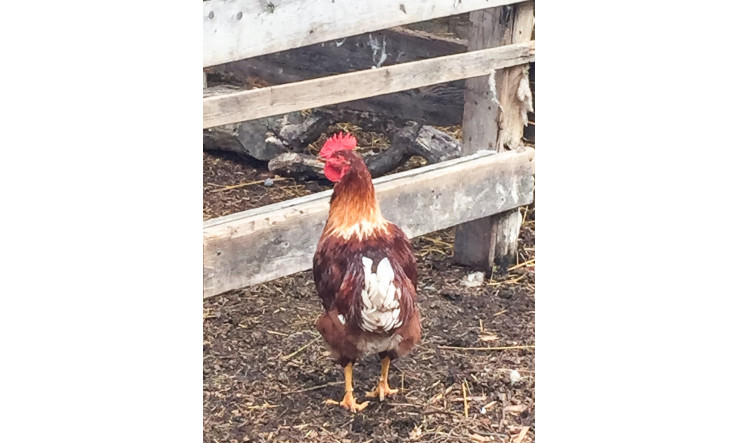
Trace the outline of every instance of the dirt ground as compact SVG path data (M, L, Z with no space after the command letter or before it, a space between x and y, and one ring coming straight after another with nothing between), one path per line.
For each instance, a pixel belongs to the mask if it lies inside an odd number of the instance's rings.
M453 228L414 239L413 244L419 264L419 302L422 316L423 340L408 357L393 362L389 384L402 389L398 395L382 403L373 399L365 411L353 415L338 407L323 404L326 399L341 399L344 390L342 369L327 357L314 323L322 308L309 271L204 300L203 385L204 407L204 442L285 441L343 442L458 441L532 442L535 436L534 291L535 276L534 257L535 210L532 206L524 209L525 218L519 248L519 265L477 287L466 287L462 281L473 271L453 263ZM330 183L299 183L290 179L276 180L271 187L264 186L264 180L271 176L264 164L232 154L204 152L204 219L215 217L330 188ZM355 365L354 380L358 401L364 401L364 392L376 386L380 367L377 357L369 357Z

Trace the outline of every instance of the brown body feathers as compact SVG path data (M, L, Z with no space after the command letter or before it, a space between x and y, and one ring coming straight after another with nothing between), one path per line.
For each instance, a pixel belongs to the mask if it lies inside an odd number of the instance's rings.
M331 201L329 216L314 257L314 280L325 311L315 325L326 341L334 356L343 366L367 354L374 353L392 358L404 355L419 341L421 333L419 314L416 301L417 275L416 263L409 240L399 227L383 218L375 196L370 174L360 156L348 149L330 153L330 158L326 165L327 177L337 181Z

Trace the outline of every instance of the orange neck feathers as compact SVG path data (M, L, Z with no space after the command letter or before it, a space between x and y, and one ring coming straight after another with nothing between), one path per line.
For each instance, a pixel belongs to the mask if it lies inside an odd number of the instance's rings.
M346 239L354 237L360 240L379 231L386 232L388 223L381 213L380 207L376 199L370 173L359 155L351 151L345 151L340 154L348 161L349 167L347 171L335 186L331 200L328 220L324 232L329 235L341 236Z

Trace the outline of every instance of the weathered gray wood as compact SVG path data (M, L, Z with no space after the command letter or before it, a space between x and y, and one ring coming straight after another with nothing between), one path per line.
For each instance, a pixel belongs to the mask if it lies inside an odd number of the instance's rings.
M499 105L495 83L500 74L496 73L491 79L489 75L481 77L467 79L466 84L462 139L462 155L469 155L480 149L496 150L497 130L496 120L499 112ZM502 23L504 19L504 7L471 12L470 16L471 26L469 42L469 51L503 46L505 27Z
M203 130L203 149L210 149L230 151L247 155L262 161L268 161L283 153L301 150L327 130L332 120L327 112L305 114L298 112L293 112L287 114L248 121L237 124L229 124Z
M511 209L533 202L534 149L497 153L485 152L380 178L374 181L377 195L385 217L399 224L409 236L413 237ZM204 296L208 297L229 290L263 282L310 268L319 236L326 221L331 190L300 198L204 222Z
M534 60L535 42L521 44L464 53L367 70L282 85L231 93L213 95L206 92L203 99L203 127L205 128L338 103L450 81L482 75L496 69L527 63Z
M319 161L315 156L293 152L287 152L279 155L270 160L268 164L269 171L284 177L292 177L301 180L315 180L324 177L324 162Z
M378 177L390 172L403 164L414 155L422 156L429 165L457 158L461 156L460 143L454 138L432 126L425 125L421 126L415 122L408 122L404 127L392 132L392 144L388 149L367 159L366 163L372 177Z
M217 97L218 96L229 93L233 93L240 92L241 89L233 85L214 85L216 86L207 87L203 88L203 98ZM208 78L205 76L206 80Z
M494 259L502 272L506 272L507 268L512 264L515 264L515 260L517 252L518 239L522 220L522 215L519 208L490 216L491 222L490 244L491 244L490 250L494 252Z
M499 111L499 103L497 99L496 82L499 73L481 77L467 79L466 84L462 140L462 155L470 155L478 149L496 150L497 130L497 119ZM492 267L494 250L491 246L492 220L489 216L464 223L456 227L454 246L454 260L465 265L487 270ZM474 50L502 45L505 27L503 23L504 7L475 11L470 14L471 26L469 40L469 50Z
M219 150L235 152L265 161L280 158L269 167L281 175L302 179L316 178L315 172L322 172L322 166L318 169L314 168L315 163L306 162L307 156L284 155L291 152L300 152L310 143L316 141L331 125L342 122L347 122L360 127L367 131L381 132L393 136L401 122L366 111L332 108L318 108L307 114L297 112L240 123L219 126L203 130L203 148L207 150ZM374 178L392 171L412 155L412 152L395 152L395 150L385 150L379 154L369 157L366 161Z
M208 150L217 150L241 153L246 153L245 149L238 136L239 124L229 124L203 130L203 149Z
M524 132L524 128L528 121L527 116L528 112L533 110L532 105L532 93L529 83L529 64L511 67L501 70L498 77L499 100L503 111L498 116L499 133L497 139L497 150L514 149L521 145ZM507 27L503 44L525 43L531 40L534 26L534 6L532 2L521 3L515 6L511 24Z
M312 180L324 178L324 163L318 160L315 156L299 153L290 152L281 154L270 160L268 166L270 171L275 173L281 176L290 177L300 180ZM372 177L376 178L387 174L394 170L407 161L412 155L409 151L392 146L384 149L381 153L368 156L364 159Z
M256 56L398 26L517 2L513 0L375 0L370 1L338 0L211 0L203 2L203 66L205 67Z
M456 139L449 135L432 126L424 125L420 129L412 146L412 152L417 155L421 156L431 164L457 158L461 155L460 143Z
M521 106L513 101L517 96L518 85L513 85L506 70L500 70L492 76L467 80L467 90L465 97L462 152L466 155L481 147L494 150L501 149L505 146L519 147L520 143L512 143L510 137L519 134L518 140L522 139L523 128L520 116ZM495 262L504 269L515 258L520 220L519 211L511 211L507 213L458 225L456 231L454 249L454 258L459 263L489 271ZM510 8L494 8L470 13L472 25L469 41L469 50L499 45L530 40L533 23L533 4L532 2ZM517 118L500 118L504 113L517 114ZM520 125L519 129L511 129L512 125Z
M532 95L532 102L534 110L528 113L529 120L528 124L524 129L524 133L523 137L526 142L535 143L535 62L529 64L529 82Z
M467 41L436 36L420 31L414 31L402 28L392 28L342 39L237 61L215 66L209 69L215 76L230 84L243 85L258 77L270 85L276 85L372 68L385 56L382 66L386 66L464 52L467 50ZM437 126L461 124L464 102L464 80L457 81L343 103L338 106L359 110L363 110ZM381 42L381 50L374 50L371 44Z
M464 264L487 270L490 265L496 263L499 267L499 271L504 274L509 266L514 263L514 259L517 252L518 239L522 218L519 207L508 211L506 211L457 226L457 238L455 242L458 242L459 230L463 230L461 237L465 240L474 241L482 247L465 247L464 252ZM457 243L455 243L455 260L460 261L456 255L459 251Z
M235 84L246 82L249 77L261 78L270 84L287 83L372 68L392 65L464 52L467 50L467 41L463 40L436 36L420 31L414 31L402 28L392 28L298 48L227 63L210 67L208 71ZM377 66L380 59L384 59L381 66Z
M393 145L382 152L365 159L368 170L373 178L379 177L389 173L405 163L411 156L409 152L403 149L398 149Z
M469 19L469 14L460 14L422 22L415 23L402 26L406 29L417 30L447 37L453 37L459 39L467 40L471 26Z

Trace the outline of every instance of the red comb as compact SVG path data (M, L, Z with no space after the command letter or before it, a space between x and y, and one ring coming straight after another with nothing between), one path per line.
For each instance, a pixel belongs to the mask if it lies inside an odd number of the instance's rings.
M322 157L326 159L332 156L335 152L345 150L353 150L356 146L357 141L356 141L355 137L350 134L337 133L327 140L324 145L319 154Z

